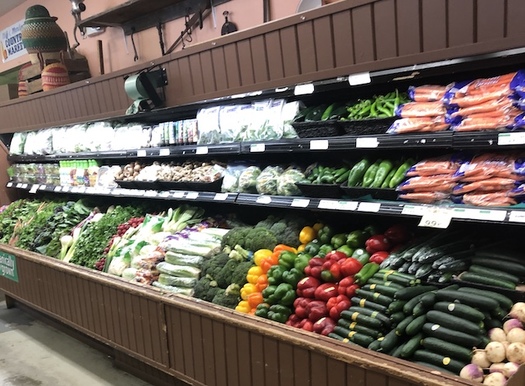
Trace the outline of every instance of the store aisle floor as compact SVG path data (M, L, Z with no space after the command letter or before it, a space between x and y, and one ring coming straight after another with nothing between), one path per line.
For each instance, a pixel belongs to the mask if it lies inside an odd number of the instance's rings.
M102 353L47 325L34 319L18 308L7 309L3 295L0 291L0 386L150 386L150 384L112 366L112 361Z

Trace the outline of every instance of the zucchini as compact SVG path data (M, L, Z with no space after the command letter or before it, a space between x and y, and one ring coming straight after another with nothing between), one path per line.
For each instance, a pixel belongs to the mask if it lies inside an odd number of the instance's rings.
M380 351L381 349L381 343L384 338L382 337L380 337L372 342L367 348L374 351Z
M407 300L407 301L418 295L432 291L437 290L438 288L434 286L427 286L419 285L421 286L410 287L404 288L397 291L395 297L397 299L403 300Z
M474 273L488 277L491 277L508 281L513 283L518 284L520 280L518 276L503 271L478 265L473 264L468 268L468 272Z
M380 331L373 329L356 322L352 322L347 320L343 318L341 318L337 321L337 325L338 325L349 330L358 332L372 337L375 339L379 338L382 334Z
M364 290L377 292L383 295L393 298L397 290L396 288L379 284L368 284L362 287L363 291Z
M487 315L483 322L486 330L488 331L493 328L502 328L503 326L502 320L494 319L488 312Z
M505 280L492 277L488 277L483 275L478 274L469 272L464 272L459 277L462 281L488 285L496 287L509 289L513 290L516 288L516 284L512 282Z
M382 323L384 327L389 328L391 323L390 319L385 315L377 311L366 308L358 307L350 307L349 309L341 312L341 317L351 321L352 315L356 312L360 313L366 316L377 319Z
M464 332L470 335L479 335L484 334L484 330L480 327L480 323L472 322L459 317L453 316L448 313L443 312L435 310L430 310L426 315L429 322L438 324L444 327L456 330L457 331Z
M361 314L363 313L357 312L355 312L350 315L347 312L343 317L343 319L347 320L349 323L353 322L357 322L373 329L381 330L383 326L381 321L377 319Z
M414 316L411 315L406 317L400 322L399 322L395 329L395 333L399 336L402 336L406 334L406 329L409 324L416 319Z
M370 284L375 284L393 288L398 289L405 288L405 287L399 284L392 281L385 281L376 277L372 277L367 281L367 285Z
M360 288L356 290L356 295L360 296L360 297L388 307L393 301L393 299L378 292L372 292L364 290Z
M442 340L437 338L431 337L426 337L421 342L423 347L432 352L439 354L448 355L455 359L469 363L472 358L472 350L459 345Z
M437 338L454 343L464 347L469 348L477 347L481 341L481 336L474 336L461 332L455 331L449 328L443 327L438 324L428 323L423 324L423 331L426 335Z
M459 374L461 370L468 362L462 362L444 355L440 354L433 353L425 350L416 350L413 355L413 359L417 361L421 361L432 364L439 367L446 369L456 374Z
M420 303L426 308L428 309L432 307L435 304L436 300L436 296L435 292L428 292L420 299Z
M434 305L434 309L448 314L454 316L476 323L479 323L485 319L485 315L478 310L470 306L465 304L444 302L439 302Z
M368 347L375 339L367 335L359 333L355 331L351 331L339 326L334 326L334 333L341 337L346 338L350 341L363 347Z
M390 314L393 314L397 312L402 311L404 306L406 303L406 301L402 300L396 300L389 304L387 312Z
M333 333L329 333L328 336L329 337L333 339L337 340L344 343L350 343L350 340L347 338L341 336L337 334L332 332Z
M385 352L389 352L395 348L399 341L399 336L397 335L395 330L392 330L384 336L384 338L381 343L381 350Z
M391 270L381 270L373 276L384 281L392 281L405 287L409 286L413 286L420 283L420 280L415 279L414 275L410 275Z
M401 310L400 312L392 313L394 314L390 315L390 319L392 323L392 324L396 325L406 318L406 316Z
M506 296L502 294L493 291L485 290L469 287L462 287L458 290L462 292L476 293L480 295L492 298L498 302L501 308L505 310L510 310L514 304L513 301Z
M387 353L389 355L396 358L401 358L401 353L406 343L402 343L404 344L401 344L396 347L394 347L394 349Z
M412 298L405 304L403 308L403 312L407 315L409 315L413 314L413 311L415 307L426 294L427 293L420 293Z
M422 316L415 317L407 326L405 330L406 335L413 336L419 333L420 333L421 330L427 319L426 315L420 315Z
M513 262L521 264L524 264L523 254L521 251L503 250L502 249L492 250L484 249L486 250L479 250L475 252L475 257L486 258L493 260L509 262Z
M491 257L474 257L472 260L472 264L492 268L513 274L521 277L525 276L525 266L523 263L519 263L508 261L495 260Z
M436 300L442 300L451 302L455 302L457 301L463 304L466 304L476 308L487 310L492 310L498 308L499 304L496 300L489 298L476 294L463 292L452 290L438 290L436 293Z
M373 302L369 300L361 298L356 296L357 297L352 297L351 300L352 305L359 306L364 308L368 308L375 311L385 314L387 310L387 307Z
M446 369L445 369L439 366L433 365L433 364L422 361L416 361L412 360L412 363L422 366L441 372L448 373L454 375L458 375L450 370Z
M426 306L425 307L421 301L420 300L412 310L412 314L414 317L418 317L424 314L425 314L428 309Z
M420 348L421 346L421 342L423 338L423 334L422 333L418 333L415 335L404 344L400 353L400 357L405 359L408 358L412 357L416 350Z

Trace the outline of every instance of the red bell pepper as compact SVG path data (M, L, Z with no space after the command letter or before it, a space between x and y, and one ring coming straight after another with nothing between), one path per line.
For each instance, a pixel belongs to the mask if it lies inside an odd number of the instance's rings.
M302 318L301 318L295 314L291 314L285 324L294 327L298 327L300 322L301 322Z
M389 256L389 252L385 251L380 251L373 253L369 260L369 262L380 264Z
M306 276L311 276L315 278L320 279L321 277L321 273L323 270L322 266L325 261L325 259L316 257L311 259L310 260L307 267L305 267L304 272Z
M345 295L339 295L329 299L327 302L327 307L330 317L334 320L338 320L342 311L349 309L351 305L350 299Z
M297 289L296 292L299 297L312 298L314 298L315 292L317 288L321 283L317 278L309 276L307 276L299 281L297 285Z
M334 329L336 324L334 320L328 317L323 317L313 324L313 331L316 333L326 336L331 333L332 333Z
M376 235L372 236L365 242L366 250L368 253L372 254L379 251L386 251L390 250L391 246L390 242L384 235L378 234L380 235Z
M299 328L303 328L301 329L311 332L313 331L313 322L307 319L304 319L300 322L299 327Z
M397 244L404 243L410 239L410 233L406 225L402 224L397 224L390 227L384 232L384 236L393 244Z
M307 318L308 316L308 311L307 307L308 305L312 300L313 299L302 297L298 297L294 302L293 307L294 305L295 314L301 319Z
M336 261L344 260L344 259L348 258L348 254L347 256L344 252L338 251L332 251L325 255L325 260Z
M351 257L350 257L342 261L341 262L341 267L340 271L342 277L352 276L359 272L362 268L362 264L356 259Z
M343 278L338 284L338 293L342 295L346 295L349 298L354 297L356 292L356 290L360 287L356 284L354 284L355 279L351 276L350 276Z
M310 302L307 306L308 316L308 320L312 321L310 322L315 322L323 317L328 315L328 312L325 301L315 300Z
M319 285L315 291L314 294L315 299L320 300L325 302L332 297L336 296L338 293L338 288L337 284L331 283L324 283L320 285Z

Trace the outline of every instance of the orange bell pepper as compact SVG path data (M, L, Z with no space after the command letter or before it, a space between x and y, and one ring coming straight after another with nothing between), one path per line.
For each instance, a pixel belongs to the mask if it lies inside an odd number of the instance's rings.
M261 267L263 271L263 273L267 273L270 267L274 265L278 264L279 255L280 255L282 251L278 250L279 251L274 252L269 256L265 258L261 261Z
M259 304L263 302L263 297L261 292L256 292L249 295L247 300L249 305L252 309L256 308Z
M267 274L264 273L259 276L256 284L257 290L261 292L263 290L268 286L268 279Z
M298 253L297 252L296 248L283 244L278 244L273 250L274 253L279 252L285 251L289 251L294 253Z

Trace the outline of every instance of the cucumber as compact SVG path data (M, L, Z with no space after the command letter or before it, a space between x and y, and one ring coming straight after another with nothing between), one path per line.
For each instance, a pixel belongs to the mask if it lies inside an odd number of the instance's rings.
M439 366L433 365L433 364L422 361L416 361L412 360L412 363L441 372L448 373L453 375L457 375L457 374L447 369L445 369Z
M389 352L395 348L399 341L399 336L397 335L395 330L392 330L384 336L384 338L381 343L381 350L385 352Z
M427 286L419 285L421 286L410 287L404 288L397 291L395 297L397 299L403 300L407 300L407 301L418 295L432 291L437 290L438 288L434 286Z
M397 270L398 273L408 273L408 271L409 269L412 264L412 262L408 261L401 265Z
M513 262L521 264L524 264L523 254L521 251L503 250L502 249L492 250L479 250L475 252L475 257L486 258L493 260L502 261L507 262L505 261Z
M362 298L373 301L374 302L387 307L393 302L393 298L380 294L382 293L376 292L372 292L364 290L360 288L356 290L356 294Z
M349 330L358 332L372 337L375 339L379 338L382 334L380 331L367 327L364 325L356 322L352 322L347 320L343 318L341 318L337 321L337 325L338 325Z
M518 276L503 271L474 264L468 268L468 272L477 274L488 277L492 277L498 279L506 280L515 284L518 284L520 280Z
M420 333L421 330L427 319L427 315L420 315L422 316L415 317L407 326L405 330L406 335L413 336L419 333Z
M428 309L432 307L435 304L436 300L436 296L435 292L428 292L420 299L420 303L426 308Z
M424 254L418 256L418 262L423 263L431 263L442 257L453 253L457 253L458 251L462 251L466 249L470 246L468 241L460 240L461 241L456 241L436 247L432 248L431 250Z
M435 310L432 310L427 312L426 316L429 322L438 324L444 327L467 333L467 334L476 336L484 333L484 330L480 327L480 323L475 323L464 319L459 317L453 316L448 313L443 312Z
M386 286L379 284L368 284L362 287L363 290L377 292L383 295L393 298L398 289L395 288L390 286Z
M338 335L338 334L331 332L333 333L329 333L328 336L329 337L333 339L337 340L344 343L350 343L349 339Z
M373 341L367 348L374 351L380 351L381 347L381 343L384 338L382 337Z
M350 322L358 322L358 323L370 328L374 329L381 330L383 326L381 321L377 319L364 315L363 314L358 312L354 312L354 313L349 316L351 317L345 317L349 314L345 314L344 320L345 319Z
M490 314L487 315L489 316L485 318L483 322L486 330L488 331L493 328L501 328L503 327L503 323L500 320L492 318Z
M393 325L396 325L405 319L406 315L401 311L399 312L397 312L391 315L390 314L390 319Z
M417 262L412 262L410 266L408 268L407 273L415 276L415 274L419 268L423 266L423 264L416 261Z
M415 273L416 278L418 279L422 279L426 278L431 274L433 270L432 265L431 263L426 263L421 266L418 269Z
M406 301L402 300L396 300L398 301L393 301L388 307L387 313L392 314L403 310L403 308L406 303Z
M426 294L427 293L420 293L412 298L405 304L403 308L403 312L407 315L409 315L413 314L413 311L415 307Z
M516 284L507 280L499 279L478 274L469 272L465 272L460 275L460 280L467 282L469 282L487 285L514 290L516 288Z
M432 364L439 367L446 369L456 374L459 374L461 370L468 362L462 362L460 361L441 354L437 354L424 350L416 350L414 353L412 358L417 361L421 361Z
M464 362L470 362L472 357L472 350L459 345L442 340L437 338L431 337L427 337L422 340L422 344L428 351L433 352L439 354L448 355L457 360Z
M518 263L510 261L495 260L490 257L474 257L472 260L472 264L492 268L513 274L521 277L525 276L525 265L522 263Z
M399 284L392 281L385 281L376 277L372 277L367 281L367 285L369 284L373 284L380 285L397 289L405 288L405 287Z
M452 290L438 290L436 293L436 298L438 301L442 300L451 302L455 302L457 301L461 303L485 310L492 310L498 308L499 304L496 300L489 298L476 294L463 292Z
M392 281L396 283L400 284L404 286L413 286L419 284L420 280L416 279L414 275L411 275L391 270L382 269L374 275L374 277L381 278L385 281Z
M426 306L425 307L421 301L420 300L412 310L412 314L414 317L418 317L424 314L425 314L428 309Z
M454 316L476 323L479 323L485 319L485 315L478 310L470 306L465 304L444 302L439 302L434 305L434 309L448 314Z
M457 344L464 347L469 348L477 347L481 341L481 337L477 336L473 336L465 333L452 330L448 328L443 327L438 324L428 323L423 324L423 331L426 335L444 340L453 343Z
M438 280L438 283L448 283L452 281L454 274L450 272L443 272Z
M406 317L400 322L399 322L395 329L395 333L399 336L402 336L406 334L406 330L407 326L415 319L415 317L411 315Z
M385 315L377 311L366 308L360 307L350 307L349 309L341 312L341 317L351 321L352 319L352 315L356 312L360 313L364 315L378 320L382 323L384 327L389 328L391 323L390 319Z
M371 309L379 312L385 314L387 310L387 307L373 302L369 300L361 298L356 296L357 297L352 297L351 300L352 305L358 306Z
M396 347L395 347L389 352L387 354L393 357L397 358L401 358L401 353L404 347L405 343L401 344Z
M437 269L442 272L459 272L464 270L468 268L468 262L463 260L454 260L453 262L441 264Z
M416 350L420 348L421 346L421 342L423 338L423 333L419 333L415 335L404 344L400 353L400 357L405 359L408 358L412 357Z
M351 331L339 326L334 326L334 333L341 337L346 338L350 341L363 347L368 347L375 339L367 335L362 334L355 331Z
M506 296L502 294L493 291L483 290L475 288L469 287L462 287L458 290L462 292L476 293L482 296L490 297L498 302L501 308L505 310L510 310L514 304L513 301Z

